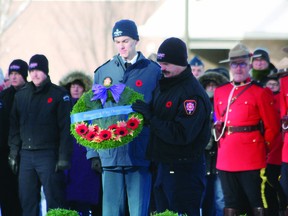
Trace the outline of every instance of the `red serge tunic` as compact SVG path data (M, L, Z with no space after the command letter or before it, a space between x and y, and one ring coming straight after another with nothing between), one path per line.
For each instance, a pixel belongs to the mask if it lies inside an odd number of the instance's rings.
M288 114L288 76L285 76L280 79L280 107L281 117L282 117ZM288 163L288 133L285 133L284 139L284 143L282 151L282 162Z
M268 154L267 159L267 164L280 165L281 165L282 161L282 156L281 158L283 144L282 135L280 128L278 134L273 141L273 143L271 144L273 147ZM278 116L280 122L280 93L278 92L277 94L273 94L274 100L274 105L277 111ZM279 125L281 124L279 121Z
M260 169L266 167L267 143L271 143L272 141L279 131L279 120L273 102L273 96L271 91L263 88L253 83L244 91L238 95L248 84L234 86L233 83L227 83L226 85L220 86L215 90L214 99L214 107L216 118L219 121L226 122L226 127L231 126L251 126L258 125L261 119L263 121L265 129L264 137L259 130L249 131L251 132L242 132L228 133L226 129L222 137L219 141L217 163L216 165L217 169L225 171L243 171ZM229 96L232 98L236 96L238 97L229 107L228 104ZM268 148L274 148L270 144ZM221 113L225 113L223 117Z

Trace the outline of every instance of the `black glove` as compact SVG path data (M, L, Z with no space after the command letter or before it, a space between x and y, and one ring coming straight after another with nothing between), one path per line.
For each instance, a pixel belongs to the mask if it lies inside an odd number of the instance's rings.
M150 105L141 100L136 100L136 102L131 105L133 106L131 106L134 111L139 113L143 115L144 118L146 123L150 123L148 122L150 121L152 117L152 113Z
M11 169L14 174L17 175L18 173L18 169L19 165L18 162L19 164L17 157L13 156L10 155L8 158L8 162Z
M62 171L67 170L65 169L70 169L70 162L68 161L63 160L59 160L56 165L55 172Z
M101 161L99 157L93 157L95 158L91 158L91 169L97 172L98 173L102 173Z

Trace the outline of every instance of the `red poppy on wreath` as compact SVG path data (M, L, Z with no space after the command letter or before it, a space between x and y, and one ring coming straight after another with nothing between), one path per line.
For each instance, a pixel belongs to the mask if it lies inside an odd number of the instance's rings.
M115 131L116 136L117 135L126 136L128 133L128 129L127 131L126 127L117 127Z
M77 125L75 129L78 134L80 135L84 135L88 132L88 128L86 124L85 123L81 123Z
M112 130L116 130L117 128L117 124L113 124L109 126L108 129Z
M170 108L172 105L172 101L168 101L166 104L166 108Z
M137 118L134 117L130 118L127 122L127 128L129 128L133 130L137 129L140 123L140 120Z
M89 131L92 131L96 133L97 134L98 134L100 129L98 125L91 125L93 126L89 126Z
M92 141L97 135L97 133L93 131L89 131L86 135L85 138L90 141Z
M136 83L135 83L137 87L141 87L143 84L144 83L140 80L136 80Z
M48 103L51 103L53 100L50 96L47 100Z
M111 130L102 130L99 134L100 139L103 140L107 140L111 138L112 134Z

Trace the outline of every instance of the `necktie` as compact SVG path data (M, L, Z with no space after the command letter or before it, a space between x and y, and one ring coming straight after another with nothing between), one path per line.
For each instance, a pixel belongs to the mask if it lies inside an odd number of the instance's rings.
M131 63L127 62L125 64L126 70L129 66L133 65Z

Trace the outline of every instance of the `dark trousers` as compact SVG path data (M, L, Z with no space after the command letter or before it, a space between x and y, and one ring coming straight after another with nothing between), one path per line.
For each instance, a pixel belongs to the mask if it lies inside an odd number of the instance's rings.
M40 192L40 188L42 184L47 204L47 210L54 208L65 208L65 174L61 171L56 173L55 169L57 158L57 153L53 150L21 150L20 155L19 186L20 200L23 212L23 216L36 216L39 214Z
M271 216L275 215L277 216L279 211L282 210L282 211L286 209L286 200L285 195L280 184L279 179L280 174L281 170L281 166L279 165L267 164L267 167L265 171L265 176L267 177L267 181L265 184L265 196L268 207L268 215L272 215Z
M201 202L205 186L204 182L205 172L205 166L204 160L196 163L191 163L173 164L173 166L161 163L158 166L158 170L155 184L154 189L155 200L157 212L163 212L167 209L178 213L185 214L189 216L196 216L200 215Z
M20 216L21 214L21 207L18 194L18 181L17 176L13 174L8 164L8 151L7 151L0 149L0 202L1 212L2 216Z
M243 203L245 203L248 201L250 208L263 207L261 192L261 186L262 180L260 174L260 170L251 170L253 171L232 172L220 171L219 176L221 180L221 184L223 189L225 203L225 207L228 208L240 209L243 207ZM247 198L247 200L243 200L243 196Z
M280 183L283 190L285 194L286 198L286 204L288 204L288 163L284 163L283 161L281 168L281 174Z

